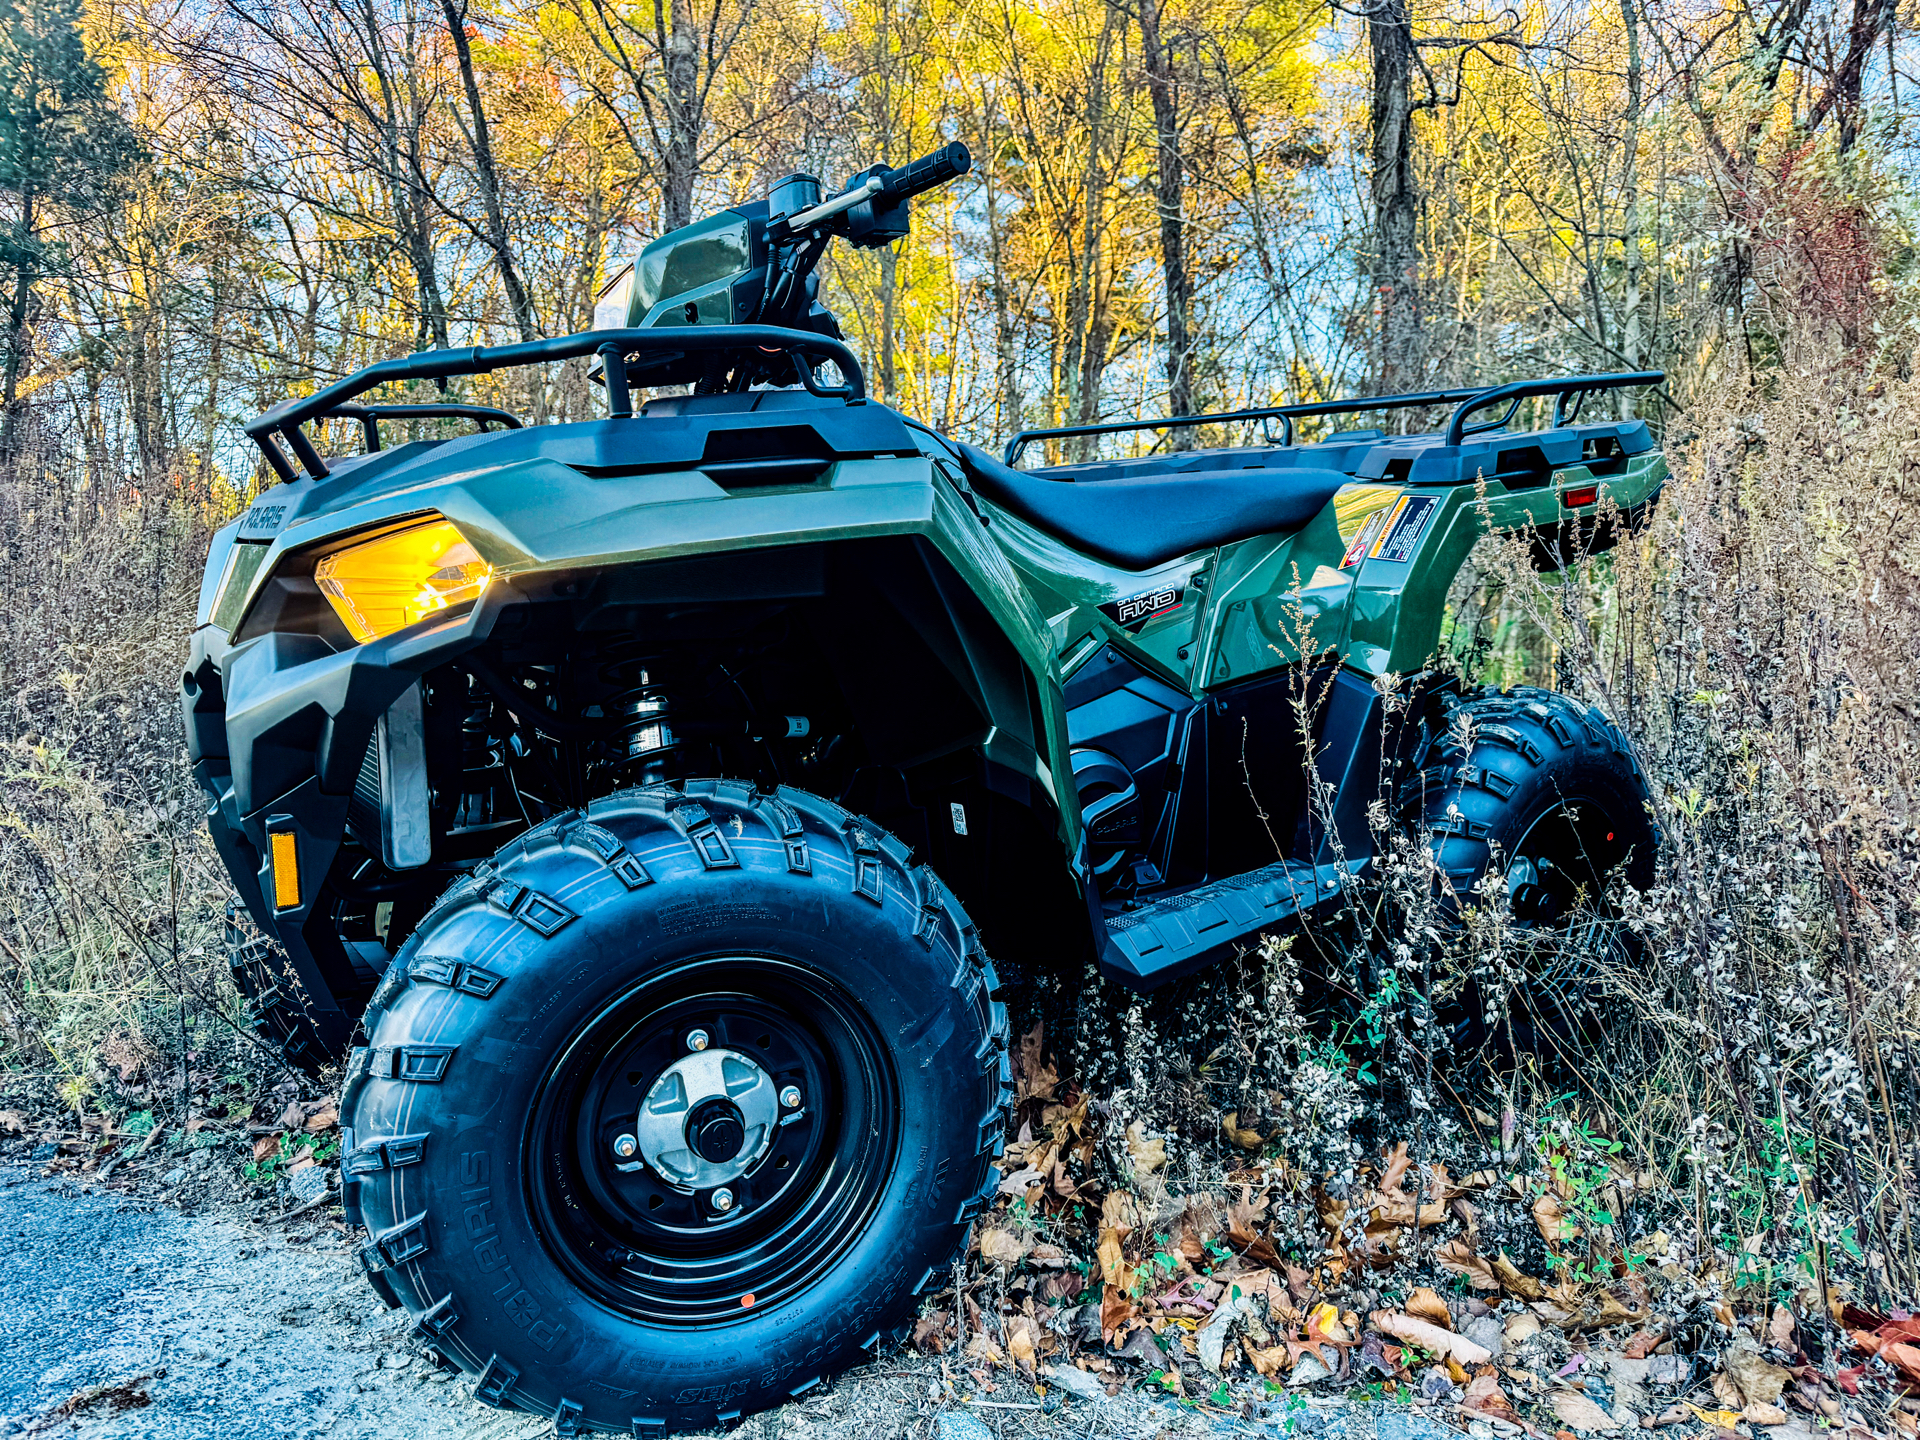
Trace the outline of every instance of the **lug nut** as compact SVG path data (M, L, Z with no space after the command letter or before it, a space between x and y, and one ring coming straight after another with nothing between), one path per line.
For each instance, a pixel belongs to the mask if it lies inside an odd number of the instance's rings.
M728 1188L722 1187L712 1192L711 1205L716 1212L725 1212L731 1210L735 1202L734 1193Z
M633 1156L638 1148L637 1138L632 1134L624 1133L615 1138L613 1145L613 1149L616 1156L624 1160Z
M686 1039L687 1048L691 1051L698 1052L706 1049L710 1043L709 1033L703 1029L695 1029L689 1033Z
M798 1086L790 1085L783 1088L779 1094L779 1101L781 1106L788 1109L798 1108L801 1104L802 1094Z

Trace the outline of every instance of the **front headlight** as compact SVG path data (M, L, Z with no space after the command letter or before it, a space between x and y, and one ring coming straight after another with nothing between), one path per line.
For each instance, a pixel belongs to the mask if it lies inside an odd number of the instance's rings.
M380 638L449 608L478 599L492 571L450 521L434 519L323 555L315 568L315 582L358 643Z

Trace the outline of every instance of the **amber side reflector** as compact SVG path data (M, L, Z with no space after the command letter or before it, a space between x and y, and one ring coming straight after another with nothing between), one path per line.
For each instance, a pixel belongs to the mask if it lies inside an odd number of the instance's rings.
M296 908L301 904L296 835L288 830L270 834L272 872L275 906L277 910Z
M1574 508L1594 504L1598 497L1598 486L1593 484L1564 490L1561 497L1565 507Z

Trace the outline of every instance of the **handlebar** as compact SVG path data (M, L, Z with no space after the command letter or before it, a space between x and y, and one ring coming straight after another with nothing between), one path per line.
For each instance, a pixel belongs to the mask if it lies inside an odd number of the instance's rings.
M881 194L891 200L908 199L968 172L971 167L971 155L964 143L954 141L943 147L905 165L888 171L881 176Z
M775 240L821 227L855 209L864 202L873 201L887 209L969 171L972 157L963 142L955 141L901 167L869 173L863 181L851 183L843 193L777 222Z

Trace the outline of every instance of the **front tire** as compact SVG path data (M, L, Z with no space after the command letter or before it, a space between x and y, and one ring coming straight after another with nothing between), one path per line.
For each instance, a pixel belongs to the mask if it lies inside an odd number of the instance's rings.
M909 1323L920 1295L941 1283L971 1221L991 1195L1011 1095L1005 1010L965 912L896 839L815 796L715 780L620 793L530 830L437 904L389 971L366 1015L370 1046L353 1054L343 1097L348 1214L368 1228L362 1256L378 1290L409 1309L419 1333L476 1378L479 1399L550 1415L564 1434L594 1429L642 1435L716 1426L803 1393Z

